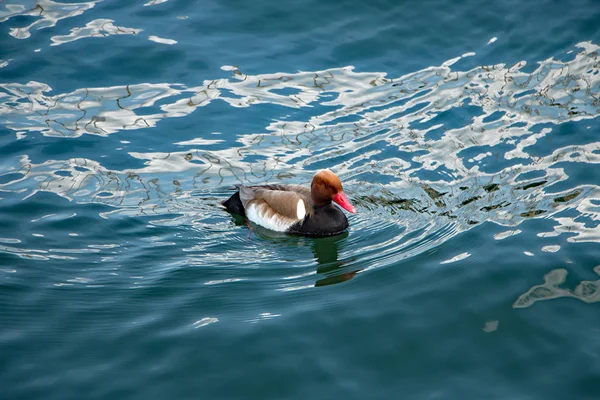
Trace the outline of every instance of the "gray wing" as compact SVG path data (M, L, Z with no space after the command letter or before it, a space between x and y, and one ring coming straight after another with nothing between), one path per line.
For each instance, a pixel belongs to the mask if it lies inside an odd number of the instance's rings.
M302 185L290 184L269 184L271 185L251 186L251 188L256 189L262 189L280 191L293 192L297 194L304 201L308 211L313 209L313 204L311 194L311 188Z
M288 218L299 219L298 210L298 204L301 200L304 204L304 209L308 211L311 204L307 204L302 195L295 190L275 190L274 188L263 186L249 187L243 186L239 188L240 192L240 198L244 207L247 208L249 203L253 201L264 200L276 213ZM276 185L282 189L282 186L293 186L291 185ZM300 187L299 185L292 185Z

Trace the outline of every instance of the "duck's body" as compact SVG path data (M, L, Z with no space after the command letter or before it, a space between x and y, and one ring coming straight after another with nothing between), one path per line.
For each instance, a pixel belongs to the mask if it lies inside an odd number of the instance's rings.
M343 212L332 204L332 200L352 213L356 212L355 208L350 204L343 191L338 177L329 170L323 170L316 173L310 188L299 185L270 185L248 186L237 185L238 191L223 204L229 211L246 217L251 221L266 228L276 231L307 236L330 236L340 234L348 228L348 221Z

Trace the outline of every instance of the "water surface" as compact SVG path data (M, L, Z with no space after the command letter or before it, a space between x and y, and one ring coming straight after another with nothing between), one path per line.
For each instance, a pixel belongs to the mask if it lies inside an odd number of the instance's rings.
M0 4L0 349L0 385L6 398L357 398L476 399L596 398L600 388L600 173L600 24L600 6L594 1L479 2L329 2L153 1L136 3L111 1L66 2L10 0ZM336 171L358 213L349 217L350 231L335 238L317 239L285 236L249 225L219 207L235 183L307 183L321 167Z

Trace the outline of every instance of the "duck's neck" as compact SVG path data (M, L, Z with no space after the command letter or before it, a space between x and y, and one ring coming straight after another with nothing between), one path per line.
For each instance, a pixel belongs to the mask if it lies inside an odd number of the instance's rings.
M329 201L324 203L318 204L314 204L313 208L315 213L325 210L331 207L332 207L332 201Z

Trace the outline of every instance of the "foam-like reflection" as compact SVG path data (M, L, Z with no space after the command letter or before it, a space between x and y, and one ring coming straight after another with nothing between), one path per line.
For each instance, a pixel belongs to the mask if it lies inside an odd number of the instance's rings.
M162 44L173 45L177 43L178 42L172 39L162 38L155 36L153 36L153 35L148 37L149 40L154 42Z
M0 116L5 116L5 125L22 135L28 132L40 132L44 135L69 138L78 137L83 134L106 135L124 130L154 127L164 116L160 114L143 116L136 116L135 109L152 106L159 100L179 94L179 90L173 88L168 84L144 84L106 88L79 89L71 93L55 96L48 96L44 93L52 90L49 86L38 82L30 82L26 84L0 84L0 100Z
M205 317L193 323L192 325L194 328L198 328L202 327L215 323L219 321L218 318L212 317Z
M525 308L533 305L535 302L540 301L566 297L570 297L578 299L587 303L594 303L600 301L600 280L590 281L582 281L573 289L562 288L558 286L565 283L568 272L564 269L555 269L545 275L543 284L534 286L518 298L513 305L514 308ZM593 269L600 276L600 265Z
M71 29L71 33L68 35L58 36L54 36L50 39L53 41L52 46L56 46L77 40L92 37L104 37L112 35L135 35L141 32L143 30L118 26L115 25L113 20L107 19L97 19L87 23L84 27Z
M61 3L50 0L38 0L34 1L25 1L26 4L3 4L4 9L0 9L0 23L4 22L11 18L22 16L31 16L39 18L29 25L23 27L10 29L9 34L15 38L20 39L28 39L31 35L31 31L55 26L60 20L77 16L94 7L96 3L103 0L93 0L85 2L75 3Z
M230 79L207 80L197 87L168 83L78 89L70 93L50 95L51 87L39 82L0 84L0 114L6 127L13 130L19 139L29 135L75 138L85 135L107 136L119 132L157 127L164 118L182 118L218 100L234 109L269 104L295 110L311 110L296 117L276 115L262 132L239 132L233 149L217 136L201 137L175 143L186 148L175 152L131 151L126 154L140 166L115 170L105 168L99 160L75 158L34 163L25 155L4 161L5 169L0 175L0 190L16 193L26 198L40 192L51 192L80 203L102 203L114 209L101 215L109 219L113 214L156 216L153 225L188 226L202 235L202 241L185 250L191 265L201 265L209 260L253 269L257 261L277 259L276 250L257 248L256 260L247 260L246 251L220 247L243 239L232 233L230 220L217 205L229 192L225 189L235 183L261 183L269 181L308 182L317 168L334 166L360 213L351 217L352 235L345 239L349 246L328 263L316 254L318 280L348 276L422 253L487 220L510 228L494 236L498 241L522 232L514 227L531 218L551 218L556 224L553 231L539 233L548 236L568 234L568 241L599 241L600 187L589 183L575 184L569 181L569 166L600 163L599 142L551 146L549 155L532 152L539 140L551 137L560 125L594 119L600 115L600 47L585 41L567 60L547 59L531 72L524 72L525 63L482 66L463 71L454 66L475 54L466 54L439 65L394 78L380 72L356 72L351 66L323 71L248 75L237 67L223 67L233 75ZM61 38L62 42L92 35L133 33L92 20L85 32L76 30ZM311 287L306 280L314 278L314 264L282 283L281 290ZM457 262L469 256L468 251L444 262ZM233 276L209 282L232 282ZM556 245L540 251L560 251ZM306 246L305 242L293 242L289 246Z
M169 1L167 0L152 0L144 4L144 6L151 6L163 3Z

